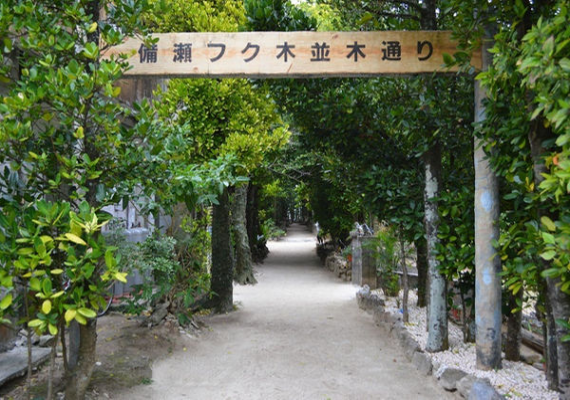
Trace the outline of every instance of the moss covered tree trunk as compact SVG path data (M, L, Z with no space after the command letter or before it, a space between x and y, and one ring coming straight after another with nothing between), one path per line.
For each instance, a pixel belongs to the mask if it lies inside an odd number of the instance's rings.
M229 193L226 187L223 192L218 198L219 204L213 206L212 225L212 253L211 284L212 296L211 307L217 312L221 313L233 311L233 278L234 272L231 245L230 228L230 210Z
M232 228L234 235L236 260L235 269L234 280L241 285L257 283L253 271L252 258L247 231L246 214L247 199L248 189L248 185L242 185L235 189L232 207Z
M444 276L440 273L436 250L439 242L438 234L439 226L439 213L436 199L439 195L441 180L441 145L436 141L424 155L425 171L425 227L427 239L429 285L428 338L425 351L434 352L446 350L448 346L447 303L447 283Z

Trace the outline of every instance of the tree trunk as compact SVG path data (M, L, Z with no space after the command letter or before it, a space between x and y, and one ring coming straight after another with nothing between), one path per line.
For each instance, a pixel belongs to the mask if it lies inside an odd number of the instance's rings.
M552 316L552 309L547 294L546 283L544 279L540 279L539 286L542 293L538 298L542 300L543 310L539 309L537 301L536 313L543 324L543 338L544 344L543 355L545 360L546 370L546 376L549 389L553 390L557 390L558 386L558 371L556 337L555 333L556 329L556 324Z
M26 399L29 400L31 399L32 377L33 368L32 347L32 328L27 327L26 331L27 361L26 391ZM24 305L25 309L25 315L26 319L31 320L31 315L29 305L29 299L28 297L29 293L25 284L23 288Z
M499 239L499 190L497 177L492 170L481 140L476 139L474 144L475 188L475 283L476 302L475 309L477 330L476 345L476 364L478 369L487 370L501 368L501 325L502 321L501 298L501 263L493 242ZM475 123L485 121L485 109L483 104L486 94L477 81L475 87ZM492 44L492 34L487 28L483 43L483 69L486 70L491 65L492 55L487 51Z
M416 255L417 260L416 265L418 273L418 296L417 307L426 307L427 303L427 275L428 271L427 256L427 244L425 239L423 237L415 241Z
M80 344L76 366L68 372L65 394L65 399L79 400L84 399L94 368L96 359L97 323L97 318L88 320L86 325L79 325L80 340Z
M509 311L507 318L507 332L505 346L505 359L512 361L520 361L520 348L522 340L522 332L521 328L522 318L522 309L518 303L522 304L524 290L523 292L522 287L516 295L509 291L507 305ZM514 313L511 311L518 307L518 310Z
M559 320L569 321L570 317L570 296L560 290L561 278L546 278L546 303L551 312L546 312L546 339L547 367L550 371L547 374L551 388L561 391L561 399L570 399L570 341L564 342L560 339L570 333L567 329L555 322ZM543 146L544 141L553 138L552 131L544 127L543 120L538 119L529 134L529 139L533 161L534 183L537 188L544 179L542 174L548 172L543 160L546 150ZM538 216L547 216L554 220L558 219L558 215L554 215L547 208L539 205ZM550 262L541 259L541 265L542 271L551 267Z
M71 345L71 351L70 358L76 357L76 365L68 364L69 369L66 373L66 378L65 399L79 400L84 399L93 371L96 362L97 318L89 320L86 325L79 326L79 338L76 349ZM96 196L98 180L89 180L86 186L85 198L89 205L96 208L100 206ZM93 143L96 139L93 132L87 132L84 141L85 151L90 157L93 160L97 159L99 155L96 148ZM99 22L100 18L100 2L96 0L91 0L86 5L87 13L91 15L93 22ZM93 32L88 34L88 40L97 44L99 43L99 30L95 29ZM92 106L87 103L86 107ZM74 350L78 351L74 355Z
M253 184L249 184L247 194L246 217L247 236L248 235L250 249L252 249L256 246L257 242L257 236L259 232L259 224L257 216L258 200L257 194L258 190L257 186Z
M436 256L436 248L439 242L438 234L439 222L438 206L436 200L439 194L439 189L441 173L441 145L436 141L424 155L425 173L425 189L424 193L425 211L425 228L427 237L428 271L430 283L430 291L428 331L428 338L426 346L426 351L431 352L445 351L448 347L447 304L447 283L445 279L439 271L439 263Z
M64 337L63 333L65 332L58 331L54 338L53 342L50 349L49 365L48 380L48 387L46 396L47 400L53 400L54 396L54 384L53 386L55 367L55 362L57 350L57 345L60 332Z
M400 227L399 237L401 257L402 275L403 297L402 305L403 311L403 323L409 323L408 300L409 290L408 277L408 273L406 261L405 243L403 237L402 228Z
M213 206L212 225L212 262L211 273L212 307L215 311L221 313L233 311L233 264L231 247L230 228L230 209L228 188L224 188L223 192L218 198L219 204Z
M474 302L475 300L473 294L474 294L472 289L467 290L466 291L464 287L460 287L460 294L462 306L462 323L463 339L464 343L474 343L476 339L476 331L474 314L474 309L475 307Z
M232 226L236 249L236 259L234 280L241 285L257 283L253 272L252 259L247 230L246 217L246 212L248 185L243 185L235 189L232 207Z

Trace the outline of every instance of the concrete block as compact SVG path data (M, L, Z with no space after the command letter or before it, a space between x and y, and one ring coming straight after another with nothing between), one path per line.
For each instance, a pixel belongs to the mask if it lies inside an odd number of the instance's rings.
M0 387L6 382L12 379L26 375L27 369L27 347L17 347L9 351L0 354ZM32 350L32 363L34 367L48 360L50 353L50 348L44 348L34 347Z

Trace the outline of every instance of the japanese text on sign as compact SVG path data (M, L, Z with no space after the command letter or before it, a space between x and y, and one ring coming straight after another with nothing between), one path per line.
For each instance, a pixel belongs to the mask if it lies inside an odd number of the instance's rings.
M132 67L128 74L133 75L193 76L238 76L261 77L316 76L360 76L385 74L447 72L442 66L444 53L453 54L456 50L456 44L451 40L449 32L417 31L387 32L253 32L231 33L179 33L157 34L159 41L148 48L138 39L129 39L124 44L112 48L104 54L106 58L119 53L135 54L128 60ZM477 54L472 65L477 68L479 60Z

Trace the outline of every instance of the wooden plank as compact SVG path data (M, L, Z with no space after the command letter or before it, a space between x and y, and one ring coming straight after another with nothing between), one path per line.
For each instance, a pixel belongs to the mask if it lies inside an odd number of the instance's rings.
M451 31L376 31L372 32L251 32L229 33L166 33L152 35L159 39L155 48L146 48L139 39L129 38L122 44L106 50L102 56L108 59L121 53L130 54L129 63L133 68L126 74L132 76L197 77L244 77L267 78L308 77L354 77L442 72L453 72L443 68L443 53L454 54L457 50L457 43L451 39ZM475 68L480 69L480 54L476 54L472 62Z

